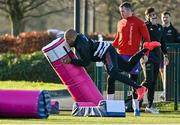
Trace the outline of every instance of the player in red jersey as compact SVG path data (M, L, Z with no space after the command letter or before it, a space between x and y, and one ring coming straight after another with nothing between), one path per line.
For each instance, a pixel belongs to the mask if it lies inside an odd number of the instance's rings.
M143 20L133 15L132 7L130 3L126 2L123 2L119 7L120 13L122 17L122 19L118 22L117 27L117 35L113 43L114 48L118 48L118 52L124 59L128 61L130 57L139 51L140 46L142 39L143 38L145 42L150 42L150 38L148 30ZM110 99L114 99L115 87L115 81L113 78L109 77L108 79L108 83L107 92L108 93L107 98ZM137 99L137 95L133 89L133 103L134 115L136 116L140 116L139 106L139 102ZM137 82L138 75L140 68L140 64L138 63L130 73L130 77L132 80Z

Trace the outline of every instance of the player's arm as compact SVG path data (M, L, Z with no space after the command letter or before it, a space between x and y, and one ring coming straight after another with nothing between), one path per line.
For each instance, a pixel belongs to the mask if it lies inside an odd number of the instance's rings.
M140 33L141 33L144 40L144 42L150 42L151 41L150 38L149 32L147 27L145 23L142 21L139 26Z
M161 49L163 53L164 59L164 64L167 65L169 64L169 61L167 53L167 48L165 40L165 34L163 29L162 31L162 37L160 43L161 41Z
M113 47L118 48L119 38L119 34L118 29L120 25L120 22L118 22L117 27L117 33L115 39L112 44Z
M83 34L81 38L81 42L77 47L78 51L77 51L79 55L80 58L78 59L73 59L72 58L71 63L78 66L88 66L90 64L91 60L92 56L91 58L92 54L91 56L92 53L91 50L92 52L89 42L91 39L89 39L84 35Z
M175 41L176 43L180 43L180 34L174 27L174 31Z
M142 21L141 23L140 21L139 28L140 32L143 38L142 38L144 42L151 42L149 32L147 27L145 23ZM144 62L147 62L148 61L149 51L147 51L144 56L143 58Z
M119 37L119 33L117 31L117 34L115 38L115 39L112 44L114 46L112 47L118 48L118 43Z
M160 43L161 43L161 49L164 55L167 55L167 52L166 39L164 30L162 30L162 35ZM163 29L163 28L162 27L162 29Z
M91 52L91 51L89 47L81 47L81 49L79 53L80 58L78 59L71 59L71 62L69 63L79 66L88 66L90 64L91 60L91 54L90 56Z

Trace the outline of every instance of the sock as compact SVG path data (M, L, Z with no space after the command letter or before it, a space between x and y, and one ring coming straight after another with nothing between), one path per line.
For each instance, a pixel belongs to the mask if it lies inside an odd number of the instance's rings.
M132 102L134 111L135 109L139 110L139 101L137 99L133 99Z

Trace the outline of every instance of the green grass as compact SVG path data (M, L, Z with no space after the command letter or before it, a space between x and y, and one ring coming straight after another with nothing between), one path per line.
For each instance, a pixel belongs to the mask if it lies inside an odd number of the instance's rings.
M48 119L0 119L0 124L166 124L179 123L180 125L180 112L178 113L170 112L172 113L162 113L159 115L155 115L146 113L142 113L140 117L135 117L134 118L133 113L126 113L126 117L125 118L117 117L74 117L69 114L72 112L63 111L59 113L61 114L55 115L50 115Z
M140 117L134 117L132 112L131 112L126 113L126 117L125 118L115 117L114 118L110 117L75 117L71 116L71 112L69 111L62 111L57 115L51 115L46 119L34 119L26 118L28 119L20 118L0 118L0 124L174 124L180 124L180 110L176 111L178 112L173 112L173 106L174 106L172 102L163 102L159 103L155 103L156 107L161 111L160 115L155 115L142 112ZM48 83L37 82L17 81L0 81L0 89L14 89L33 90L56 90L65 89L64 85L60 84ZM180 103L179 106L180 108Z
M155 107L157 107L160 111L165 112L170 112L174 111L174 102L170 101L171 102L160 102L154 103ZM180 102L178 105L179 109L178 110L180 113Z
M20 81L0 81L0 89L15 89L22 90L20 89L25 90L58 90L65 89L65 86L61 84L48 83L38 82L21 81Z

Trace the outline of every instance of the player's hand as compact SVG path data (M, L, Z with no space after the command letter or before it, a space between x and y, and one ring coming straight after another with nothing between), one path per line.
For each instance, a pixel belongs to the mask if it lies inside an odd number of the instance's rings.
M164 56L164 65L168 65L169 64L169 60L167 56Z
M71 61L71 59L69 58L65 59L62 61L64 64L69 64Z
M148 56L144 55L143 60L143 61L145 64L148 60Z

